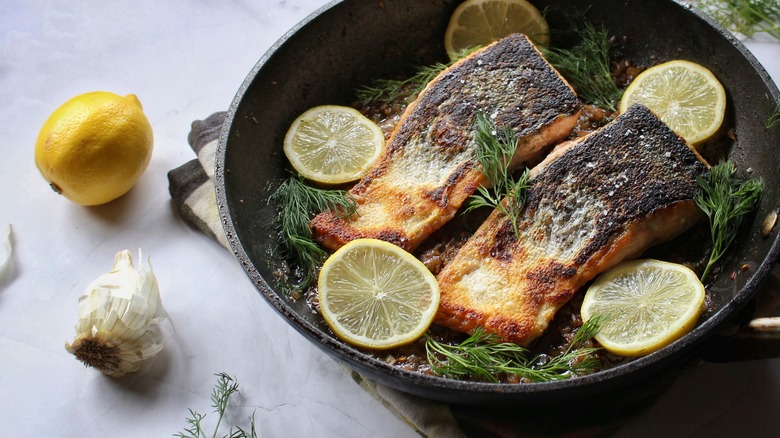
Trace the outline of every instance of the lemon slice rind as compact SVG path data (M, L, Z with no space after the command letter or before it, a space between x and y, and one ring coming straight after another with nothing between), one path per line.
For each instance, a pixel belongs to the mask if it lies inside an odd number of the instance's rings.
M451 59L456 59L464 50L489 44L513 33L525 33L536 45L545 46L549 45L549 26L540 11L526 0L466 0L457 7L451 16L444 38L445 49Z
M319 306L320 312L328 325L337 337L350 344L361 347L375 349L390 349L410 343L421 337L429 328L438 309L439 301L439 288L435 278L422 262L398 246L376 239L364 238L351 241L332 254L324 263L318 279Z
M705 67L687 60L673 60L649 68L638 75L625 90L621 100L619 109L622 114L635 102L646 106L674 131L692 145L700 144L710 138L719 130L724 118L727 99L724 88L712 72Z
M149 165L154 147L153 130L140 102L134 94L122 96L106 91L94 91L78 95L65 102L51 114L39 131L35 146L35 163L41 174L55 192L80 205L89 206L105 204L127 193L138 181Z
M646 355L667 346L694 328L702 311L705 297L705 289L694 272L683 265L650 259L621 263L597 278L586 292L581 309L583 321L587 321L596 315L601 318L600 328L595 338L606 350L618 355L632 357Z
M384 136L380 128L372 121L353 108L335 105L324 105L311 108L296 118L286 133L284 140L284 152L295 170L307 179L326 184L340 184L354 181L362 177L375 163L383 151L384 143Z

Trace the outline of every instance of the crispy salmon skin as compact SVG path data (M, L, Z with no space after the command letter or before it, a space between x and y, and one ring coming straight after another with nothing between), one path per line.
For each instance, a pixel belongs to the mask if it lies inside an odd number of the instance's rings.
M706 174L708 166L700 156L644 106L635 105L608 125L585 137L560 145L532 170L526 202L518 219L517 236L507 217L495 210L437 276L441 292L441 305L435 322L459 331L472 332L478 325L506 341L526 345L542 334L559 308L594 277L623 260L639 256L652 245L670 240L696 223L703 216L693 200L698 188L696 178Z
M530 41L524 35L514 34L501 40L462 59L436 77L407 108L389 139L383 155L369 173L349 191L357 203L357 213L345 219L337 212L325 212L316 216L311 222L314 238L333 251L355 238L372 237L388 241L410 251L416 248L425 238L452 218L465 200L480 186L487 183L476 160L475 127L476 114L480 111L492 118L498 126L511 128L519 139L518 149L511 166L536 159L551 145L565 138L576 125L581 107L572 88L543 58Z

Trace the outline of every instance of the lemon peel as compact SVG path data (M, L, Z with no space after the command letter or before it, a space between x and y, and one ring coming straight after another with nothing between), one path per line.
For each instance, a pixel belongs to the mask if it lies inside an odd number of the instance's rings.
M695 326L702 311L705 297L705 289L695 273L683 265L651 259L645 259L622 263L600 275L589 288L584 297L581 309L582 321L587 321L594 317L600 317L599 331L594 337L607 351L623 356L641 356L657 351L688 333Z
M380 128L372 121L353 108L334 105L324 105L309 109L294 120L284 138L284 152L297 172L306 178L318 182L329 184L339 184L354 181L363 176L373 165L382 153L384 145L384 136Z
M429 327L438 309L440 296L438 284L432 273L415 257L398 246L376 239L365 238L354 240L343 246L327 259L321 270L318 282L319 303L320 313L337 337L350 344L371 349L389 349L410 343L422 336Z
M635 102L646 106L674 131L692 145L696 145L710 138L719 130L724 118L727 99L724 88L713 73L705 67L696 63L684 60L673 60L649 68L638 75L626 89L620 103L619 110L622 114Z
M536 45L545 46L549 45L549 26L539 10L526 0L466 0L457 7L451 16L445 33L444 42L445 50L451 59L456 59L466 50L487 45L514 33L522 33L529 37Z
M150 161L153 147L153 136L151 126L143 111L142 105L135 95L120 96L111 92L97 91L81 94L67 101L52 113L41 128L35 144L35 162L41 174L54 190L74 202L87 206L107 203L123 195L133 187L146 169Z

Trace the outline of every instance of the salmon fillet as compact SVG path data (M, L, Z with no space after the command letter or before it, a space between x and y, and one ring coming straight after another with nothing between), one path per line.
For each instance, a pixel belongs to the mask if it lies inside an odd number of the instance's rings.
M579 102L572 88L543 58L530 41L524 35L514 34L474 53L456 63L431 81L414 102L409 105L389 139L383 155L365 177L349 191L357 202L357 214L344 219L338 212L327 211L316 216L311 222L314 238L327 247L334 250L354 239L368 237L389 241L409 251L415 249L425 238L452 218L465 200L481 185L488 184L476 161L475 124L476 114L480 111L492 118L498 126L511 128L519 139L519 145L510 165L514 167L526 161L538 159L548 146L566 138L576 125L580 110Z
M573 297L575 293L600 273L626 259L637 257L652 245L670 240L696 223L703 216L693 200L698 188L696 177L705 175L709 167L698 154L644 106L635 105L608 125L585 137L561 144L532 170L526 202L519 217L517 236L507 217L495 210L437 276L441 293L441 305L435 322L459 331L470 333L478 326L498 335L505 341L526 345L543 333L559 308Z

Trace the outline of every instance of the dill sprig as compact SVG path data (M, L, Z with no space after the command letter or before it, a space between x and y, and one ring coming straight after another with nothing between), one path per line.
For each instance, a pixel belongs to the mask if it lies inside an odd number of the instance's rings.
M361 87L356 93L359 100L363 105L369 105L375 103L383 103L392 102L401 99L406 101L410 101L435 77L451 65L451 63L435 63L434 65L419 67L415 73L410 77L405 79L380 79L373 81L372 85Z
M532 356L529 350L514 343L498 342L498 335L486 333L481 327L477 328L471 336L457 345L441 343L426 335L426 349L428 360L434 372L445 377L458 379L475 378L492 382L498 382L497 374L516 375L537 382L560 380L591 372L600 366L600 361L592 354L599 348L583 346L598 332L599 318L595 317L587 321L578 331L572 341L563 352L550 358L538 355Z
M483 186L478 187L476 193L469 197L469 204L464 214L481 207L489 207L497 209L506 215L512 226L516 236L518 235L517 219L524 204L529 184L529 170L526 168L520 177L514 178L508 166L518 147L518 141L516 135L511 129L504 127L499 134L497 125L480 111L478 111L475 124L476 157L481 167L481 171L488 181L491 187Z
M611 46L607 30L603 26L597 27L583 17L570 18L571 33L579 39L571 48L552 47L540 49L546 58L571 84L577 92L580 99L586 103L595 105L614 112L623 92L617 85L611 71Z
M769 129L775 126L780 125L780 100L776 101L776 102L772 103L770 108L768 118L765 127Z
M701 0L697 3L700 9L729 30L750 37L757 33L765 32L775 38L780 40L780 3L776 0Z
M706 178L698 177L697 179L700 189L695 198L695 202L707 216L709 221L712 244L712 249L706 266L701 276L702 281L706 278L712 267L726 252L735 239L740 227L743 217L755 209L760 199L763 188L763 181L752 179L740 182L735 179L736 168L732 162L726 160L711 168Z
M303 289L310 283L316 270L327 256L327 252L313 240L309 222L317 214L326 210L336 211L345 218L355 214L356 204L354 200L346 191L322 189L306 185L301 175L294 175L283 182L269 198L269 202L275 203L279 208L275 221L280 235L279 245L282 257L292 259L300 268L300 277L296 283L292 285L292 289Z
M356 94L360 103L365 106L377 103L387 103L402 100L408 103L415 98L426 86L433 79L460 59L473 52L476 48L472 48L463 51L453 60L446 63L439 62L426 66L417 67L415 72L412 76L405 79L380 79L373 81L372 85L365 86L357 90Z
M212 437L216 437L221 423L227 409L229 400L232 395L239 392L238 388L239 386L236 380L223 372L214 375L218 376L218 382L213 389L211 395L212 406L218 417ZM206 438L207 436L203 428L202 421L205 416L189 408L190 416L185 419L188 425L182 432L178 432L174 436L182 438ZM237 426L235 430L232 426L228 434L223 437L236 438L246 438L250 437L255 438L258 436L256 431L254 415L250 419L250 428L248 432Z

